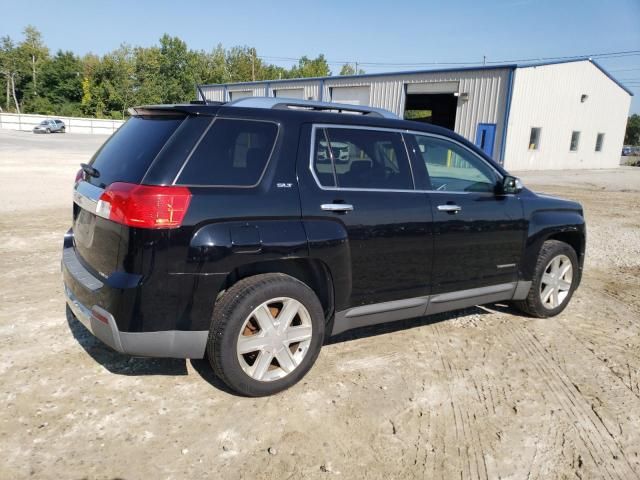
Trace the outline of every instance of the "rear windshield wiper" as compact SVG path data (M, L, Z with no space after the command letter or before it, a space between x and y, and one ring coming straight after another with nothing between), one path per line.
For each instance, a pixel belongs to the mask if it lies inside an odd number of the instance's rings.
M98 170L87 164L83 163L80 164L80 165L82 169L87 175L95 178L99 178L100 174Z

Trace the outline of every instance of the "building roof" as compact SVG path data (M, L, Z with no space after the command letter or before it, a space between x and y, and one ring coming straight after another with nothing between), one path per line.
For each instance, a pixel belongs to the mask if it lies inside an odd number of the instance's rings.
M631 96L634 96L633 92L626 87L620 82L601 65L593 59L588 57L583 58L569 59L564 60L541 62L537 62L518 64L516 68L525 68L536 67L559 64L572 63L577 62L588 61L601 71L605 75Z
M598 68L604 74L626 92L633 97L632 92L616 79L599 64L589 57L582 57L562 60L521 63L514 63L494 65L483 65L459 67L456 68L452 67L405 71L374 73L368 73L356 75L341 76L308 77L289 79L263 80L258 81L216 84L203 84L202 87L252 86L259 85L298 82L320 81L340 79L359 79L368 78L431 73L437 73L492 70L499 69L505 69L514 70L518 68L527 68L569 63L588 61Z

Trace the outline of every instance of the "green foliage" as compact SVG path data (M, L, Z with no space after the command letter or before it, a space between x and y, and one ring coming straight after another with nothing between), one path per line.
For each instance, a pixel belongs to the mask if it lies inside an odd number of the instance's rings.
M356 69L357 63L356 66L347 63L343 65L339 74L339 75L343 76L354 75L361 75L366 73L363 69Z
M219 44L209 52L192 50L180 38L164 34L157 45L149 47L134 47L124 44L101 57L90 53L80 58L72 52L58 51L54 56L50 55L39 31L32 25L24 28L22 41L16 45L8 36L0 39L0 107L6 111L18 111L64 116L87 116L122 119L126 117L128 108L136 105L187 102L195 98L195 85L199 83L220 83L323 76L332 74L323 54L313 59L305 56L289 69L266 63L260 59L255 48L240 45L226 50Z
M13 41L9 36L5 36L0 39L0 73L4 78L4 85L6 87L2 89L3 98L1 103L8 112L13 108L16 110L20 107L16 103L17 96L16 85L20 80L23 70L23 64L20 60L17 47Z
M304 56L300 59L297 66L292 67L290 74L290 78L313 77L319 77L332 75L331 74L329 67L324 55L320 54L316 59L309 59L308 57Z
M432 110L406 110L404 114L404 119L408 120L425 121L429 121L430 117L432 117Z
M48 59L49 51L43 41L41 33L34 27L29 25L23 30L24 40L17 46L18 51L16 52L20 68L24 74L22 77L23 81L20 86L23 91L28 92L27 96L36 97L39 95L39 89L38 74L41 69L43 63Z
M80 59L71 52L58 51L55 56L43 64L40 76L41 95L47 97L53 104L62 104L66 102L80 102L82 95L82 73L83 67Z
M624 145L640 145L640 115L636 114L632 114L628 119L624 141Z

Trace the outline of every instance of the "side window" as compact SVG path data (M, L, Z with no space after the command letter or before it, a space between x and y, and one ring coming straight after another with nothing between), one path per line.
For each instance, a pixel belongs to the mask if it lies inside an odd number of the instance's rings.
M476 155L455 143L436 137L421 135L416 135L415 138L421 155L425 163L433 190L461 192L493 192L497 181L497 175L492 168Z
M345 188L413 190L414 186L406 150L400 133L378 130L339 128L316 129L316 141L314 155L314 167L319 180L323 186L335 186ZM326 160L329 155L328 167ZM335 180L330 178L334 174Z
M186 164L178 179L177 184L217 186L252 186L257 184L265 169L275 141L278 129L277 125L269 122L223 119L216 119Z
M336 187L333 159L333 153L330 149L329 143L327 139L325 129L315 129L315 138L313 164L314 173L320 184L325 187Z

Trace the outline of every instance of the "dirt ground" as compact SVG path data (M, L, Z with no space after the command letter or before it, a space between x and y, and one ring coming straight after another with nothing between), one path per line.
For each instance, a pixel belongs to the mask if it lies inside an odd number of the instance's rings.
M0 478L123 478L130 479L175 478L274 479L297 478L479 478L535 478L628 479L640 477L640 167L598 172L541 172L521 174L526 185L583 202L588 223L588 250L583 283L566 311L556 319L531 320L500 304L342 334L324 348L314 368L298 386L271 398L249 399L233 396L216 380L206 362L131 358L111 352L66 313L59 270L62 236L70 224L72 183L80 161L87 160L105 137L62 135L36 136L25 133L0 131L0 381Z

